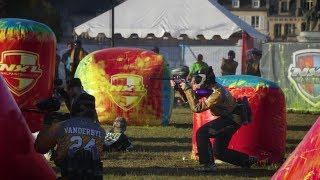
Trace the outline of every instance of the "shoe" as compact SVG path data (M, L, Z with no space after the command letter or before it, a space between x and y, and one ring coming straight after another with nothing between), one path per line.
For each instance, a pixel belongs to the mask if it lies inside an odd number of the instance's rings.
M242 167L246 168L250 168L250 167L258 162L258 158L253 156L249 156L248 160L245 162L245 166Z
M217 170L216 165L214 164L207 164L203 165L199 166L201 167L195 168L196 171L201 172L216 172Z

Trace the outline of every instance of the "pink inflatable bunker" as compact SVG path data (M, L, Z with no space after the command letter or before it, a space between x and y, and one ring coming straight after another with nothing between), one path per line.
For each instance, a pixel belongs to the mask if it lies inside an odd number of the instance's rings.
M230 141L229 148L240 151L259 158L261 160L267 160L268 163L282 163L285 152L286 128L286 115L285 98L282 91L276 84L261 78L252 76L226 76L217 78L218 82L226 87L236 99L247 96L252 110L253 121L249 125L243 126L237 131ZM210 110L202 113L194 113L193 120L192 153L192 158L196 158L197 148L196 137L196 133L199 128L206 123L215 119L215 117L211 115Z
M56 179L54 171L52 169L41 154L36 153L33 146L34 142L33 137L23 116L5 83L2 76L0 74L0 99L1 103L0 114L0 179L7 180L27 179L34 180L44 180L42 179L50 180Z
M316 122L305 136L301 142L288 158L282 166L276 173L272 178L272 180L289 180L293 179L316 180L320 179L320 116Z

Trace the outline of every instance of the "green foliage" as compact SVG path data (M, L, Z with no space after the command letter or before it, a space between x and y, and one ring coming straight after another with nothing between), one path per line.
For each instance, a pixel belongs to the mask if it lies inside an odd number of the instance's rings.
M317 25L320 20L320 2L318 1L316 1L316 4L310 9L303 9L303 14L304 18L307 22L307 30L310 31L318 31Z
M0 11L3 10L2 18L8 17L9 18L21 18L28 19L43 23L47 25L54 31L57 38L58 40L60 36L61 38L62 32L60 24L60 18L58 13L47 1L43 0L0 0Z

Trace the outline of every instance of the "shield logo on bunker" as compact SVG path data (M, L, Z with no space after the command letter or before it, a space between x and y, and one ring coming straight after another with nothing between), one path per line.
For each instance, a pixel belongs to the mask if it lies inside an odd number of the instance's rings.
M147 92L144 86L143 81L143 77L138 75L128 74L118 74L111 76L111 87L109 87L108 93L111 97L114 103L123 110L127 111L138 105Z
M320 105L320 49L307 49L305 50L300 50L293 53L293 64L290 65L288 72L288 78L292 84L293 84L297 91L304 100L310 104L315 107Z
M26 93L32 89L35 85L42 74L42 70L40 69L39 60L39 55L32 52L27 51L15 50L6 51L2 52L0 64L0 71L12 93L18 96L20 96Z

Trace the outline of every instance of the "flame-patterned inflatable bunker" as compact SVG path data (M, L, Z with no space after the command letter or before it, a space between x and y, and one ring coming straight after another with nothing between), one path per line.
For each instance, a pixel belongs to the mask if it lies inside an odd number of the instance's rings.
M276 173L272 178L272 180L288 180L297 179L312 180L316 180L320 179L320 116L318 119L297 147L288 158L282 166Z
M250 106L252 110L253 120L250 124L241 127L235 134L230 141L229 148L243 152L253 156L257 156L261 160L266 160L270 163L282 163L285 152L286 128L286 115L285 98L281 89L274 83L258 77L250 76L224 76L217 78L217 81L227 88L236 99L246 96L248 97ZM197 149L196 138L195 134L199 128L206 123L217 118L211 115L210 110L202 113L195 113L193 117L194 124L193 125L192 148L192 158L196 158Z
M0 113L0 179L7 180L24 179L41 180L45 179L52 180L56 179L54 172L43 156L43 155L36 153L34 149L34 139L23 116L11 94L1 74L0 75L0 100L1 104Z
M96 109L101 123L112 123L117 116L123 116L128 120L128 124L135 125L164 125L169 123L172 107L173 92L169 81L155 80L151 78L170 78L170 72L166 63L162 56L146 50L129 48L111 48L94 52L85 57L79 64L75 76L81 79L84 89L96 98Z
M0 65L0 72L14 97L20 109L32 109L38 101L49 97L53 89L55 62L56 39L54 34L50 28L43 24L29 20L19 19L0 19L0 52L1 56ZM23 111L23 113L32 132L38 131L40 129L42 116L41 115Z

